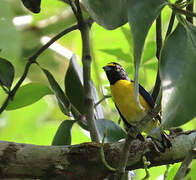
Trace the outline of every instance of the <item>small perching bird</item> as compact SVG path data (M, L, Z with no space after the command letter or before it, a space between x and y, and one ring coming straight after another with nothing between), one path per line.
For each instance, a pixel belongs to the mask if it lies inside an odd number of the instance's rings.
M153 109L155 106L155 104L150 94L140 85L139 86L139 98L141 106L140 106L136 100L134 93L134 81L131 81L128 76L125 70L120 64L114 62L110 62L112 63L109 63L105 66L103 68L105 72L110 83L110 87L113 100L118 111L126 127L128 128L132 126L136 126L137 123L142 120L149 110ZM160 122L159 123L160 118L156 118L151 121L150 121L144 126L142 127L141 131L146 133L146 135L150 133L152 129L159 126ZM159 140L161 141L164 148L170 147L171 145L169 138L166 133L162 131L160 135L161 139Z

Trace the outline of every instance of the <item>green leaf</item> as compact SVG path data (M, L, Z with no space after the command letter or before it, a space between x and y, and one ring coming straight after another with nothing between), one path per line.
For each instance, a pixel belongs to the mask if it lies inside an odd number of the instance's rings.
M135 80L134 78L135 84L135 88L134 88L137 101L139 102L138 91L139 93L138 81L139 83L139 68L143 49L146 37L149 30L153 22L161 12L163 8L166 4L165 0L150 0L146 1L142 0L129 0L127 1L128 5L128 21L130 25L133 38L134 53L135 73Z
M162 82L163 94L162 102L163 118L163 127L166 128L175 127L184 124L192 119L196 116L196 110L195 112L196 103L195 99L196 93L196 77L195 73L196 61L196 28L188 22L183 25L179 23L174 32L170 35L165 43L161 53L160 70L160 74Z
M126 23L127 21L127 0L83 0L83 3L90 15L97 23L107 29L114 29Z
M121 139L125 138L126 134L124 130L117 124L110 120L102 119L98 119L100 120L96 120L96 124L99 132L100 137L101 135L100 139L102 139L104 134L104 129L107 128L107 136L105 138L105 142L115 142Z
M153 22L161 12L163 8L166 4L165 0L150 0L146 1L142 0L129 0L128 3L128 20L130 25L133 38L134 50L134 54L135 64L139 64L140 62L141 57L144 45L145 40L148 32Z
M54 78L52 74L47 70L43 68L42 69L47 78L54 93L58 101L59 106L61 110L64 114L69 116L69 107L70 103L65 94L57 82Z
M66 75L65 80L65 84L66 94L70 101L73 106L82 114L86 113L85 112L84 99L84 92L82 74L81 68L77 62L75 54L71 59L69 65Z
M3 58L0 58L0 84L7 87L9 89L10 89L14 78L14 72L15 74L14 66L7 60Z
M22 0L23 5L32 12L35 13L39 13L40 12L40 8L41 0Z
M132 59L130 55L126 53L123 52L121 48L117 48L113 49L101 49L99 50L110 55L112 55L116 57L118 59L126 61L130 61Z
M61 145L71 145L71 131L73 124L77 121L70 120L66 120L62 122L59 127L56 133L52 142L52 145L60 146Z
M16 93L14 97L13 101L10 101L6 109L7 110L12 110L24 107L34 103L41 99L42 97L46 95L53 94L51 90L46 86L42 84L36 83L30 83L20 87Z
M146 45L143 52L142 65L148 63L148 61L155 57L156 51L156 43L153 41L149 41L151 42L146 43Z
M65 84L66 94L68 97L72 105L82 114L86 113L85 112L84 99L83 77L83 72L81 67L78 63L75 55L73 55L70 61L69 67L66 74L65 80ZM104 118L104 115L103 110L101 105L98 105L94 110L94 114L96 119ZM91 80L90 86L91 84L91 89L94 103L98 102L99 100L98 94L96 89L95 86Z

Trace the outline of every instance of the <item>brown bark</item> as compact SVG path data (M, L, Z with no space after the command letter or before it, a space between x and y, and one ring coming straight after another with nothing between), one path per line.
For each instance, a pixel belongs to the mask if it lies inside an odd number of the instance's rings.
M41 146L26 144L22 144L11 142L0 141L0 178L39 178L48 179L53 178L57 179L62 177L65 179L77 180L78 179L82 180L83 179L89 180L102 179L111 173L102 163L100 152L100 144L92 143L86 143L70 146ZM156 166L178 162L183 160L191 149L196 137L196 131L190 131L173 137L171 149L167 149L165 153L157 153L153 148L151 139L146 139L143 143L139 140L134 140L131 145L127 169L131 170L143 167L143 161L142 163L141 158L144 154L151 163L151 166ZM123 142L117 142L115 143L108 143L104 145L105 158L112 167L117 167Z

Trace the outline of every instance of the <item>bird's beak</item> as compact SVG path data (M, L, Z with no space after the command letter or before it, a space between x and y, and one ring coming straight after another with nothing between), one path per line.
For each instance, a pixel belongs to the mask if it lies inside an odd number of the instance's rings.
M108 71L112 69L111 68L110 66L105 66L103 67L104 71Z

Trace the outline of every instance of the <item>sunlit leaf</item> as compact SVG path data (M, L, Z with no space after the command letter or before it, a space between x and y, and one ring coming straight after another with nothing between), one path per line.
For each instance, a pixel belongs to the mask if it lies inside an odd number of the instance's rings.
M107 136L105 138L105 142L115 142L121 139L125 138L126 134L124 130L117 124L110 120L102 119L98 119L100 120L96 120L96 124L100 135L101 136L100 139L102 139L104 134L104 130L107 129Z
M10 89L14 78L14 72L15 74L14 66L7 60L3 58L0 58L0 85L6 86L9 90Z
M69 115L69 109L68 109L70 104L68 99L67 98L65 94L57 82L54 78L52 74L47 70L42 68L42 69L46 76L54 93L57 99L61 110L65 115Z
M66 120L62 122L59 127L56 133L52 142L52 145L58 145L56 146L63 145L70 145L71 143L71 131L73 124L77 121L70 120Z
M81 68L77 62L76 57L77 56L72 56L71 60L70 61L68 69L66 74L65 81L65 86L66 94L70 101L77 110L82 114L84 114L85 110L84 101L84 92L82 76Z
M156 51L156 43L153 41L149 41L151 42L146 43L146 45L143 52L142 63L142 64L147 63L148 63L148 61L155 57Z
M196 115L195 106L196 108L196 102L194 97L196 96L196 77L195 73L196 61L196 28L192 25L187 22L183 25L179 24L173 33L169 37L166 42L162 50L161 56L160 67L160 73L162 81L163 93L162 103L163 113L163 124L164 128L174 127L179 126L193 119Z
M88 11L90 15L96 22L102 26L107 29L114 29L126 23L127 21L127 0L83 0L84 5Z
M128 53L124 53L122 49L123 48L117 48L113 49L101 49L99 50L110 55L112 55L116 57L116 58L121 60L128 61L129 60L130 61L132 59L130 55Z
M9 102L8 107L7 105L6 110L12 110L16 109L21 108L34 103L41 99L42 97L46 95L53 94L51 90L46 86L42 84L36 83L30 83L20 87L16 93L13 100Z
M133 53L133 40L132 36L130 32L130 29L122 27L121 30L129 45L130 53Z

